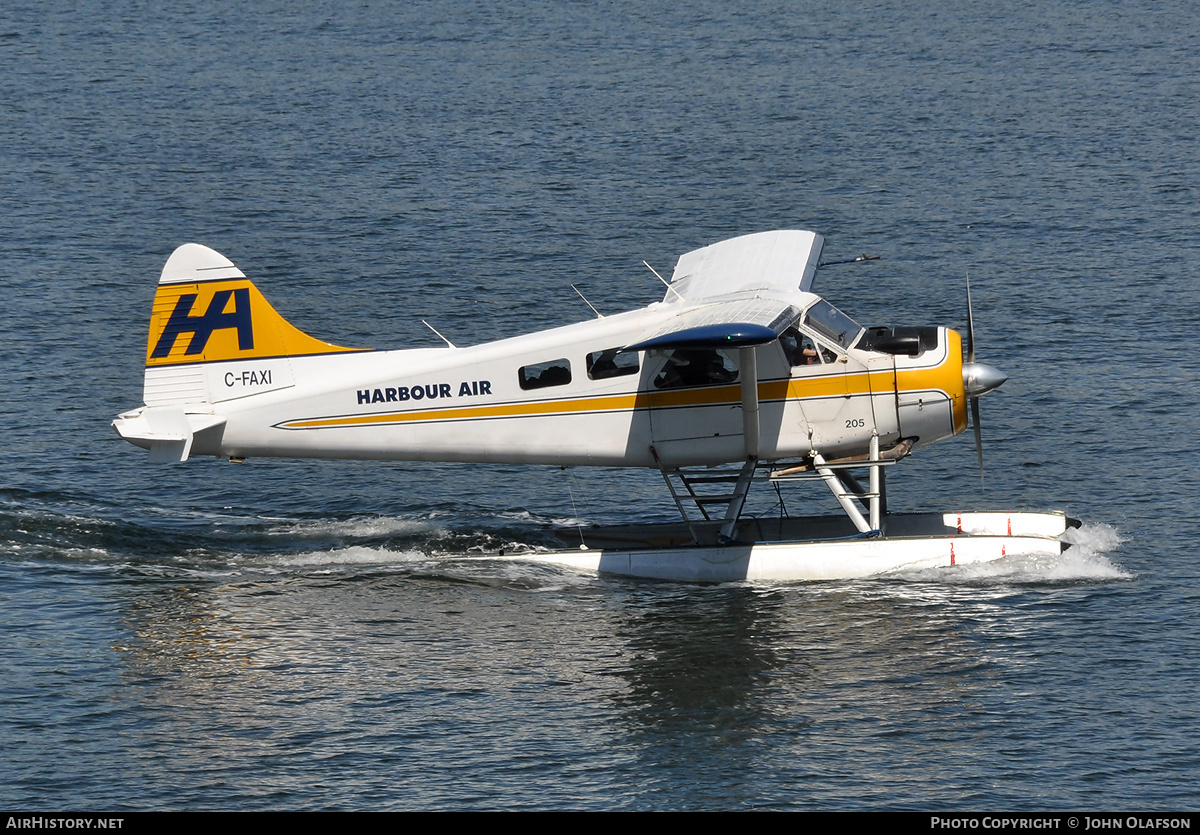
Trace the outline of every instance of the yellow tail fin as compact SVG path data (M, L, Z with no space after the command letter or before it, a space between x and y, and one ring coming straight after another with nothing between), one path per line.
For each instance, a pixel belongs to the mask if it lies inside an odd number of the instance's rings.
M246 276L228 259L212 249L190 242L176 249L164 267L153 304L146 360L147 367L249 359L260 359L353 351L360 350L332 345L304 334L280 316Z

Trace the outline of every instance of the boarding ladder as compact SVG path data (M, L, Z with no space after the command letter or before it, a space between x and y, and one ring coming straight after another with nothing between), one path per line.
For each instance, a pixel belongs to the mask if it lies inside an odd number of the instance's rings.
M723 466L703 467L666 467L659 463L659 469L695 543L701 542L695 525L705 522L721 521L718 543L731 542L758 460L749 457L740 467ZM688 506L694 506L694 510L689 514Z

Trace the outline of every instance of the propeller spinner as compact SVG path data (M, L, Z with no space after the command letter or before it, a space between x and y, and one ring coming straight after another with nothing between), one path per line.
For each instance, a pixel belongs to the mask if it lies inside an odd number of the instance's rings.
M968 277L967 282L967 357L962 369L964 392L970 403L977 458L982 486L983 480L983 464L982 437L978 399L983 395L997 388L1007 380L1007 376L992 366L976 361L971 297Z

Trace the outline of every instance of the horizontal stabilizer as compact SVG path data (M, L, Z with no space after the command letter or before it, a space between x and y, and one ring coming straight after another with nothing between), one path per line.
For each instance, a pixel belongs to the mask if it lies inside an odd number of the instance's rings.
M156 463L183 462L189 457L195 433L224 425L226 419L209 414L189 414L179 407L145 407L118 416L111 424L122 438L150 451L149 460Z

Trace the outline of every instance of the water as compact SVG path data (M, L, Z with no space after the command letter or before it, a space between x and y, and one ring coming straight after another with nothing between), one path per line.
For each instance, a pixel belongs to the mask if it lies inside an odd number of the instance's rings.
M5 674L0 682L0 799L6 806L87 809L1197 809L1196 526L1200 295L1196 287L1198 15L1188 3L784 4L298 3L163 10L140 2L9 3L0 17L6 100L0 111L0 238L4 243L4 475L0 483L0 618ZM734 235L786 226L825 233L828 258L880 253L882 262L823 270L816 288L864 323L963 325L965 277L971 278L980 355L1012 378L982 402L988 471L982 492L969 437L923 451L891 474L893 508L996 507L1066 510L1085 521L1077 548L1059 557L840 583L698 587L588 576L486 557L500 550L553 547L553 524L671 517L658 476L600 471L263 460L156 467L113 435L107 420L138 403L149 304L162 262L178 243L196 239L232 257L290 321L333 343L379 347L439 344L422 317L462 345L591 317L568 285L575 282L604 313L642 306L663 294L640 260L669 271L679 253ZM826 509L821 495L788 495L791 511Z

